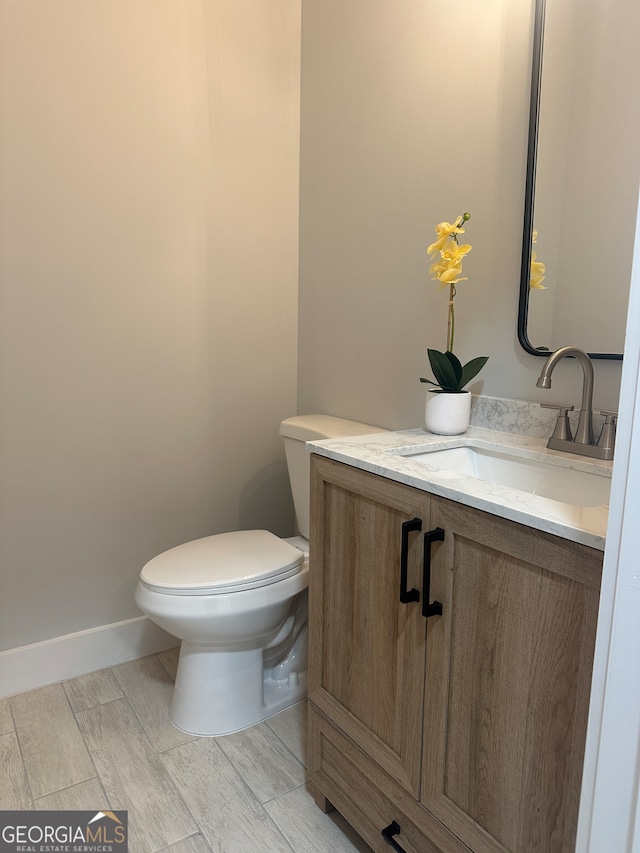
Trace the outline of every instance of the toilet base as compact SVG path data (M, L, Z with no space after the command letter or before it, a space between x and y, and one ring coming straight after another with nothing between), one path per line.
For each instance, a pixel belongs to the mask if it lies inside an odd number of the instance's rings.
M214 737L237 732L255 724L302 700L307 693L306 653L306 628L287 656L274 666L265 669L264 659L265 651L261 648L229 652L222 652L186 641L182 642L170 714L171 721L179 729L193 735ZM296 671L304 665L304 672Z

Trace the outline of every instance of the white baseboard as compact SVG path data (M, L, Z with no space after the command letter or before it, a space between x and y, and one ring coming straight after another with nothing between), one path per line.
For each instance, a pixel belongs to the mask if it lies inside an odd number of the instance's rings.
M145 615L133 619L101 626L0 652L0 698L51 684L171 648L179 645L179 640L162 630Z

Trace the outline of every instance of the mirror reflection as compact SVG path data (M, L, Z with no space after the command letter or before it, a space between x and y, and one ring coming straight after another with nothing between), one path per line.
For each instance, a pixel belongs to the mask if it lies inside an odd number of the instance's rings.
M532 103L519 321L519 339L526 351L543 355L569 343L588 351L592 357L622 358L636 216L638 182L640 178L640 103L637 98L638 74L633 39L620 36L628 0L605 3L564 0L537 0L532 93Z

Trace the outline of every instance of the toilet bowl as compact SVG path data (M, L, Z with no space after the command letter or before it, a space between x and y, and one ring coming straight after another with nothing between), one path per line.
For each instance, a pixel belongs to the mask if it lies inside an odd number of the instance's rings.
M134 598L139 608L161 627L182 641L169 719L180 729L199 736L218 736L242 730L305 698L307 686L307 619L309 491L309 460L304 441L384 431L375 427L328 416L300 416L283 421L280 432L284 437L299 535L286 540L262 529L217 534L182 544L153 558L143 567Z
M306 603L308 580L308 560L300 549L264 530L252 530L214 535L179 546L151 560L143 569L135 595L136 603L154 622L182 641L170 716L173 723L180 729L196 735L222 735L243 729L302 699L306 694Z

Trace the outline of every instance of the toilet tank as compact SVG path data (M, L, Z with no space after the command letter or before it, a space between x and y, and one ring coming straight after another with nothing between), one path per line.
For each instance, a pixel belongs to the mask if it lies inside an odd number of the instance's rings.
M280 434L284 439L285 451L294 504L298 532L307 539L309 538L310 485L310 455L304 444L308 441L384 432L388 431L374 426L327 415L302 415L288 418L281 423Z

